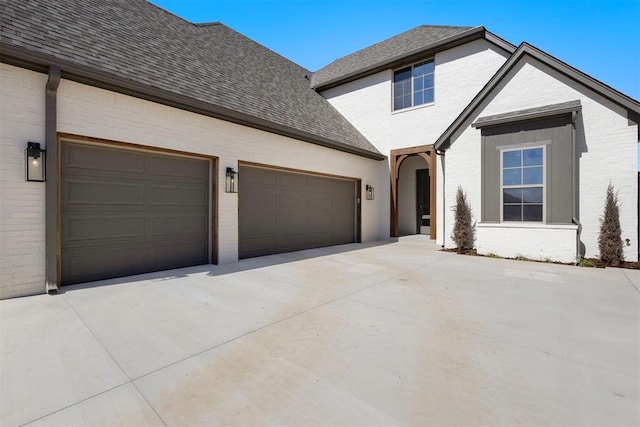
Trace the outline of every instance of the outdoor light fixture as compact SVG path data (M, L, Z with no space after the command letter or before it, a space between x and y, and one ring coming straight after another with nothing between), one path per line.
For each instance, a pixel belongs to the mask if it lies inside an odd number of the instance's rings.
M238 193L238 182L237 184L238 177L238 173L233 168L227 167L226 170L226 176L225 191L228 193Z
M46 151L40 148L40 143L28 142L26 150L26 181L44 182L46 178Z
M370 185L366 185L366 199L369 200L374 200L374 187Z

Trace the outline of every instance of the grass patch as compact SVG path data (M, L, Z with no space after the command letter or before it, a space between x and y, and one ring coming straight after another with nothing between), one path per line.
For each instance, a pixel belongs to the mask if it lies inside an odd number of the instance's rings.
M578 266L583 267L591 268L596 267L596 263L589 259L585 258L581 258L579 262L577 264Z

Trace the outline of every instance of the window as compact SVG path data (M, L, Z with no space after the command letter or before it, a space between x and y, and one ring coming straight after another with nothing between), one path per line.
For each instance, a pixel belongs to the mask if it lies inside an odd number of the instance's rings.
M502 151L501 167L502 175L502 221L543 221L544 175L544 147L531 148Z
M428 60L394 72L393 95L394 100L393 107L394 111L424 104L431 103L434 101L434 64L433 60Z

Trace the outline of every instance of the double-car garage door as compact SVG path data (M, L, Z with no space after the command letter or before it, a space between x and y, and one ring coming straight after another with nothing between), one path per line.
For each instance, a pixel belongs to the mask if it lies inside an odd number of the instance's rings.
M242 258L356 242L356 181L266 168L243 166L239 170L239 256Z
M61 217L61 284L69 284L209 263L210 160L73 142L62 142L60 155L61 175L60 209Z
M207 159L83 142L62 141L60 153L60 263L61 285L70 284L209 263L211 258L210 236L211 232L211 160ZM356 242L356 181L259 167L240 166L239 200L239 258Z

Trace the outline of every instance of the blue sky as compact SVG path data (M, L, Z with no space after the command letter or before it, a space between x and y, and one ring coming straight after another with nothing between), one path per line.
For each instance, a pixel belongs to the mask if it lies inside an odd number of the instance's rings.
M299 0L150 0L155 4L191 22L221 22L287 58L313 71L341 57L422 24L474 26L482 25L495 34L516 45L524 40L635 99L640 99L640 0L512 0L508 1L500 0Z

